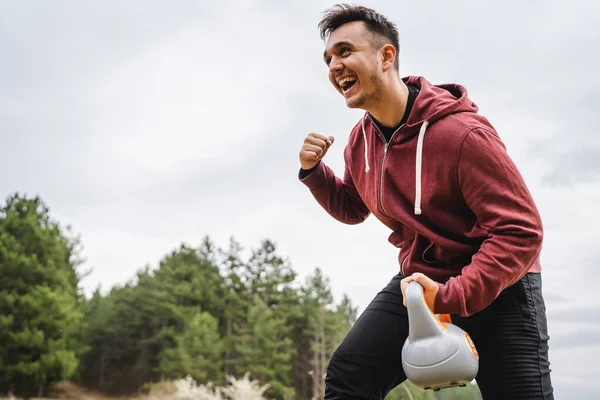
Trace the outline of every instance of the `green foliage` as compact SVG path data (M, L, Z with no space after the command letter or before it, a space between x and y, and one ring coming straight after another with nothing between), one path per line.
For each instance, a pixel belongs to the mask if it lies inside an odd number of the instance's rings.
M49 215L49 210L38 197L30 198L16 194L7 199L6 203L0 210L0 341L2 348L0 355L0 393L11 392L25 396L42 394L55 383L73 375L78 365L78 347L73 341L81 326L82 314L78 289L79 277L76 269L80 261L77 253L79 241L69 236Z
M241 256L243 248L232 238L227 250L218 249L207 237L197 249L183 245L162 259L154 271L147 267L138 273L136 280L122 287L115 287L104 297L97 291L86 305L86 321L85 346L90 349L81 359L80 377L85 384L108 393L129 393L139 389L149 382L181 379L188 376L202 384L224 385L226 376L242 376L247 373L268 387L266 395L276 398L310 397L314 383L309 374L317 352L320 360L326 360L352 323L356 312L346 297L339 306L334 303L327 281L319 270L302 285L297 282L297 277L288 262L278 255L273 241L265 240L252 250L245 261ZM313 334L318 320L320 336L316 339ZM318 347L315 341L326 343L326 347Z
M244 371L249 372L251 376L256 377L270 385L269 392L280 398L291 383L291 358L295 352L292 341L287 334L286 321L277 311L272 309L263 301L259 295L255 295L252 304L248 310L247 319L244 326L240 331L235 342L237 351L241 356L236 367L236 376L244 375Z
M137 390L146 383L164 378L176 378L188 375L197 378L221 380L222 372L219 363L222 348L218 320L223 302L223 279L218 268L210 259L212 255L209 242L205 242L198 250L183 245L162 260L154 272L148 267L138 272L136 282L115 288L104 298L97 292L91 300L94 304L85 317L88 329L84 340L90 349L81 359L81 379L85 384L109 393L131 392Z
M420 389L408 381L405 381L403 384L398 386L388 394L385 400L481 400L482 398L477 385L473 384L463 388L454 388L441 390L437 392L434 392L430 390L427 391Z
M216 318L206 312L197 312L193 315L190 315L182 332L169 332L174 340L175 345L171 347L165 347L158 355L158 369L162 379L176 379L188 375L196 381L204 382L221 380L223 346L223 342L218 330L218 323Z

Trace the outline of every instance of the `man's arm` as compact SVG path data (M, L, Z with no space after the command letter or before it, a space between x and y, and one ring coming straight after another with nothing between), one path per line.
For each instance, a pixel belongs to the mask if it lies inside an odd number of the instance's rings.
M333 171L327 166L323 162L319 162L312 170L301 170L299 176L300 181L307 186L318 203L333 217L339 221L346 224L357 224L362 222L369 216L370 212L360 197L346 167L343 179L336 177Z
M457 180L467 204L477 217L479 226L487 231L488 235L469 265L464 268L461 275L453 278L439 287L434 307L436 313L458 313L463 316L468 316L485 308L507 287L519 280L538 259L541 251L543 235L542 221L533 199L518 169L506 151L505 146L493 131L485 129L474 129L465 137L459 157Z

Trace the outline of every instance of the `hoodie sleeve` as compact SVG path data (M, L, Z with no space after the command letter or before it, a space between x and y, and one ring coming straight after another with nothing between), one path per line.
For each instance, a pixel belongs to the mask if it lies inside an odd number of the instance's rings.
M317 166L308 172L301 171L299 175L300 181L308 187L311 193L316 200L323 208L328 213L334 218L343 223L351 225L357 224L362 222L369 216L370 212L360 197L346 167L343 180L336 176L332 170L321 161Z
M479 251L472 257L471 263L463 269L461 275L452 278L440 287L434 307L437 313L458 313L463 316L468 316L485 308L506 288L522 278L538 259L541 250L543 235L542 221L533 199L522 177L499 137L491 130L481 128L472 130L464 139L458 161L457 179L467 205L477 217L479 227L487 231L487 237L482 244Z

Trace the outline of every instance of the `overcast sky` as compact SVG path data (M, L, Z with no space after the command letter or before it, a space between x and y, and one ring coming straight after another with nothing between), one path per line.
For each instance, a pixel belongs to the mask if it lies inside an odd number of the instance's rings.
M304 136L313 131L337 137L325 160L339 175L343 170L342 151L350 130L362 113L348 108L328 81L317 24L322 12L334 2L316 0L287 2L269 0L173 1L87 1L0 1L0 182L0 195L4 198L16 191L39 195L46 201L54 217L81 235L87 264L94 271L83 283L87 291L128 281L145 263L155 266L161 257L183 242L196 246L205 234L224 247L232 235L246 247L256 246L263 238L273 239L301 277L322 266L338 298L346 292L361 310L398 269L395 249L386 241L390 232L372 217L359 226L344 226L328 216L297 179L299 150ZM473 101L496 127L530 187L544 219L543 277L549 320L552 370L558 399L585 399L599 394L600 323L591 321L600 306L597 231L600 221L599 53L600 3L591 1L465 1L381 1L362 1L387 15L399 26L401 75L422 75L435 83L456 82L466 86Z

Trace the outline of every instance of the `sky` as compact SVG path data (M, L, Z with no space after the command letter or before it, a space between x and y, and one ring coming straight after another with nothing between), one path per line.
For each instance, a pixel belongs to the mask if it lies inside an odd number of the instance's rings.
M329 82L317 25L323 11L335 3L318 0L278 2L272 0L176 1L168 3L153 0L86 2L67 0L59 2L0 2L0 170L0 195L4 199L15 192L42 196L55 219L81 236L85 266L93 271L82 283L86 292L127 282L144 265L152 266L181 243L197 246L205 235L224 248L232 236L247 248L255 247L264 239L272 239L302 280L318 266L323 269L338 300L345 292L361 310L398 270L396 249L386 241L390 231L373 217L356 226L343 225L327 215L298 180L298 153L305 135L313 131L337 138L324 162L340 175L343 171L342 155L347 136L363 111L349 109ZM360 2L388 16L399 28L401 76L422 75L434 83L455 82L465 86L473 100L498 131L531 190L544 220L543 285L548 315L552 377L558 399L585 399L599 396L600 323L591 319L600 306L597 231L600 221L599 63L600 3L589 1L497 1L369 1Z

